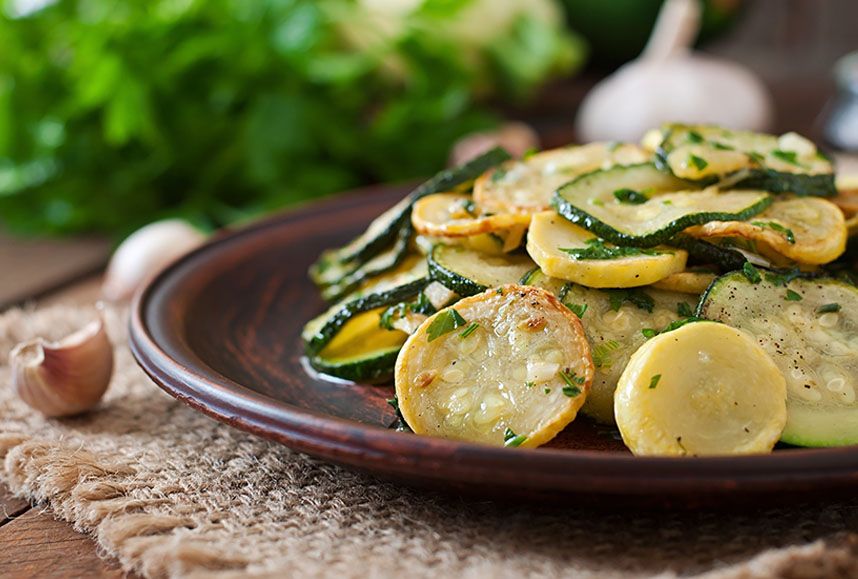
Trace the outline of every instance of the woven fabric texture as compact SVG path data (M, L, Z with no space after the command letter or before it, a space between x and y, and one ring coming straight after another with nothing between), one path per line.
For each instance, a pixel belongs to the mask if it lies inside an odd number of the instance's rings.
M780 577L799 578L858 577L858 501L816 503L767 509L725 512L592 511L567 499L555 504L480 501L407 488L333 466L212 421L162 393L137 367L128 349L124 311L109 308L103 312L116 350L116 369L110 389L98 410L71 419L46 419L22 403L11 389L9 367L0 365L0 478L18 495L50 506L54 513L95 538L103 553L118 557L124 567L148 577L413 577L670 577L699 575L708 579ZM5 360L16 343L37 336L58 340L94 318L94 310L60 305L37 311L11 310L0 316L0 360Z

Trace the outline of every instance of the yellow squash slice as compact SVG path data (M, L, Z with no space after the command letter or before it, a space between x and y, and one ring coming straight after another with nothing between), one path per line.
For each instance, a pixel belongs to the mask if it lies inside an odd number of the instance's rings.
M403 417L415 433L500 446L538 446L550 440L573 420L584 402L593 377L593 365L588 344L579 319L550 293L540 288L515 285L505 285L464 299L428 318L406 342L397 359L395 374L396 392Z
M650 339L631 358L619 381L615 395L615 418L624 441L635 455L718 455L763 453L770 452L780 437L787 420L785 378L772 359L750 335L720 323L696 321Z
M520 161L508 161L482 175L474 184L474 199L487 210L499 213L516 212L532 213L549 209L552 194L558 187L582 174L602 168L639 163L649 160L649 154L638 146L631 144L603 143L593 143L585 145L565 147L542 152Z
M831 202L817 197L799 197L782 201L777 201L761 213L746 221L715 221L685 229L686 234L700 238L723 237L737 237L753 240L762 246L757 253L764 255L770 254L765 248L769 248L778 254L798 263L819 265L831 262L844 252L847 238L847 229L841 210Z
M480 214L470 195L451 193L442 193L424 197L415 203L412 213L412 222L417 232L422 235L437 237L466 237L506 230L516 229L519 241L530 220L530 215L508 213L489 215Z
M565 250L586 249L598 240L595 235L561 217L551 210L533 215L527 241L527 251L545 274L595 288L622 288L649 285L670 275L684 270L687 258L686 251L671 248L640 250L635 254L607 259L579 259ZM634 249L625 253L635 253Z

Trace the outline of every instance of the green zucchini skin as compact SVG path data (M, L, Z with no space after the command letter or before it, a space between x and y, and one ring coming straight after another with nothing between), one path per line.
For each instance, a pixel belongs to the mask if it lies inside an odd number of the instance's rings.
M325 359L319 356L313 356L308 359L310 364L315 370L328 375L355 382L372 384L389 382L392 378L397 357L401 347L396 347L373 352L361 357L356 357L347 361L337 362Z
M624 233L585 210L585 198L609 197L617 189L628 186L646 188L665 174L656 168L654 163L615 167L605 170L598 170L581 176L555 191L552 201L552 205L559 215L600 237L617 245L640 247L645 248L668 243L674 235L686 228L711 221L742 221L750 218L766 209L773 201L773 197L765 197L738 212L703 212L684 215L666 224L659 229L642 235L632 235ZM676 182L668 191L676 191L685 182L674 178ZM629 172L629 178L620 173Z
M314 356L324 348L337 334L348 321L356 315L379 307L392 305L402 302L419 294L430 282L429 277L423 277L382 292L360 297L349 301L332 311L330 317L315 331L303 337L305 350L308 355Z
M786 377L788 386L788 420L781 441L794 445L815 447L858 444L858 379L858 349L854 346L858 338L858 287L835 279L811 276L790 272L784 278L760 268L761 280L754 282L741 272L732 272L715 279L701 298L697 311L698 316L723 322L754 335Z
M487 170L511 158L508 152L502 148L496 147L457 167L441 171L412 191L407 197L408 201L400 210L389 217L389 223L381 227L380 232L354 248L349 248L350 244L338 249L326 251L315 264L311 266L309 273L311 279L317 286L324 287L340 282L344 277L351 276L352 280L360 276L354 274L361 266L381 253L392 244L400 243L405 228L409 228L409 238L411 233L410 217L413 204L424 196L451 190L475 179ZM331 271L335 268L345 271L344 275L332 280L325 275L325 271ZM343 295L349 290L338 290L330 292L332 296ZM355 283L348 281L342 287L354 287ZM337 297L325 298L331 300Z
M699 239L694 238L683 233L678 233L668 241L667 245L687 251L691 257L695 258L699 263L712 264L724 271L729 271L741 269L746 259L742 254L728 248L723 248Z
M496 286L519 281L524 273L531 271L536 266L529 257L513 254L505 256L487 256L474 250L439 244L434 247L428 258L429 278L440 283L448 289L464 297L474 295ZM480 280L481 276L475 271L469 271L460 264L458 267L451 265L449 257L451 252L467 257L472 256L494 278L487 286L485 276ZM508 278L506 270L501 270L504 266L518 271Z
M738 171L723 175L713 175L694 181L699 185L705 187L726 179L737 177L740 172L745 175L730 185L731 189L756 189L765 190L776 194L793 193L800 196L812 196L829 197L837 195L833 165L828 160L822 165L827 165L828 171L820 173L808 173L781 171L769 167L749 156L748 166ZM678 147L688 143L687 138L688 134L693 132L703 137L703 142L696 144L713 150L717 148L707 144L713 140L719 142L725 137L733 144L746 140L761 145L761 141L770 141L769 145L776 149L778 140L776 136L739 131L729 131L717 126L690 126L674 124L666 128L662 142L655 151L655 163L660 169L672 172L667 156ZM754 153L754 146L746 150L741 147L733 147L739 152Z

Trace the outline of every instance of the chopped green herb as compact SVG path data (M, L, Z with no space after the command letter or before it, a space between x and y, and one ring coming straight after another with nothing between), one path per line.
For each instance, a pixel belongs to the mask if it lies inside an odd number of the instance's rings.
M528 438L523 435L516 435L511 429L507 427L504 434L504 446L509 447L516 447L522 444Z
M661 374L657 374L653 376L652 376L650 381L649 388L650 389L655 389L658 384L660 380L661 376Z
M788 289L785 298L785 300L790 301L800 301L802 300L802 296L796 292L790 289Z
M635 205L639 205L644 203L649 200L647 196L639 192L629 188L622 188L614 191L613 196L621 203Z
M560 373L561 377L569 386L581 385L585 382L585 378L576 376L575 372L571 370L567 370Z
M764 229L769 228L776 232L783 233L789 243L794 244L796 241L792 230L783 226L778 223L774 222L768 222L754 221L750 224L760 227Z
M618 311L624 302L628 302L643 310L652 313L654 306L654 299L644 291L639 289L612 289L607 291L609 295L610 306L613 311Z
M501 287L497 287L499 288L496 288L495 292L500 295L504 295L503 289Z
M841 310L841 305L837 303L830 303L821 306L817 308L816 312L821 314L825 313L838 312Z
M531 388L534 386L534 382L532 381L528 381L524 383L527 388Z
M408 307L412 312L425 315L431 315L437 312L437 311L423 291L418 296L416 302L410 303Z
M670 332L690 323L705 322L721 323L716 320L710 320L693 316L684 319L675 321L670 323L665 329L659 333L662 334Z
M666 252L646 250L634 247L606 246L604 240L597 238L593 238L586 241L587 247L581 248L558 248L562 251L570 255L572 258L580 260L596 260L611 259L642 255L655 256Z
M466 199L468 200L464 200L462 204L464 211L473 217L476 217L476 206L475 202L471 199Z
M831 163L831 158L829 157L824 153L820 151L817 151L815 155L816 155L817 159L820 160Z
M784 285L790 281L800 276L802 272L796 267L794 269L782 272L772 273L765 273L765 280L779 287Z
M433 341L441 336L467 324L467 322L455 309L451 308L438 314L429 326L426 333L429 342Z
M524 153L522 157L524 160L528 159L539 152L539 149L536 147L532 147L527 150Z
M771 151L771 155L776 158L787 163L803 168L807 169L809 167L798 162L797 157L797 153L793 151L788 151L780 150L776 149L776 150Z
M663 200L665 201L661 201L661 203L663 206L667 206L672 205L672 201L670 200Z
M685 302L679 302L677 305L677 312L679 316L686 317L692 317L693 313L689 304Z
M581 394L582 390L576 386L564 386L562 389L563 394L567 396L572 398L576 397Z
M393 322L404 317L409 311L412 312L425 315L432 315L437 311L422 291L414 302L402 302L389 307L382 313L379 319L379 326L388 330L394 330Z
M600 199L590 199L589 201L591 205L602 207L604 206L604 202Z
M698 171L702 171L708 166L708 162L702 158L696 155L690 154L689 157L689 162L693 164Z
M586 303L581 305L564 303L564 304L568 308L580 319L582 318L588 307Z
M386 399L387 403L394 409L396 416L398 420L395 424L395 430L403 432L413 432L405 420L403 416L399 407L398 398L395 394L394 397L390 399Z
M645 339L649 339L657 335L659 333L654 329L648 328L644 328L640 331L645 338Z
M495 183L501 180L505 177L507 173L507 169L503 167L498 167L492 174L490 180Z
M697 144L702 143L704 140L702 136L696 131L692 130L687 133L687 138L690 143Z
M761 282L762 278L760 274L756 268L751 263L746 261L743 265L742 271L745 276L750 282L755 284Z
M731 146L721 143L717 141L710 141L709 144L711 147L717 150L733 150L735 149Z
M479 323L473 322L468 325L468 327L458 335L462 338L466 338L474 332L479 326Z
M761 154L757 152L752 151L747 153L749 157L750 157L754 160L759 164L764 165L765 161L765 157Z
M545 394L550 394L551 392L551 388L545 388L544 391Z
M611 361L610 353L615 350L616 350L621 346L615 341L608 341L592 349L591 354L592 354L593 362L596 367L610 367Z

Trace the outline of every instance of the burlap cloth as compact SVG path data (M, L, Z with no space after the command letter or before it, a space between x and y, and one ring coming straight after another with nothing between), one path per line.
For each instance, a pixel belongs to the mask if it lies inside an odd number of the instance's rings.
M849 532L858 528L858 502L832 502L740 512L602 512L583 509L570 500L548 505L478 501L405 488L321 462L212 421L161 392L137 367L128 349L123 312L108 309L105 316L116 347L117 366L111 387L99 410L73 419L47 420L20 402L10 389L8 366L0 366L1 478L16 494L51 507L53 513L93 536L104 553L118 557L124 567L148 576L395 577L622 577L702 575L706 577L858 577L858 539ZM38 311L11 310L0 316L0 359L5 360L15 343L38 335L56 339L83 325L94 313L86 308L57 306Z

